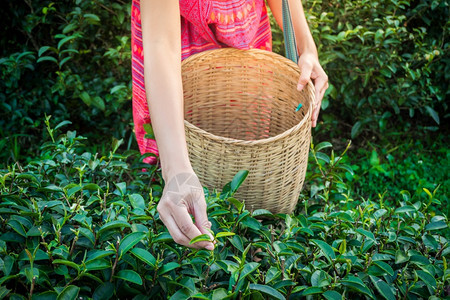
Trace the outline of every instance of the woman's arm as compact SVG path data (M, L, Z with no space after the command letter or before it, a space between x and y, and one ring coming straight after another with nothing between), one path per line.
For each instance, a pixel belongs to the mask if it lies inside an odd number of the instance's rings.
M179 0L141 0L140 4L143 41L145 89L153 128L161 161L162 173L166 185L161 199L157 207L160 217L177 243L196 248L203 247L214 248L212 243L204 242L188 245L191 239L203 233L209 233L204 227L210 227L206 212L206 205L202 188L191 166L188 155L184 127L183 96L181 70L181 33ZM190 177L189 185L179 180ZM191 212L195 218L195 226L189 216ZM183 191L179 189L178 183L184 187ZM171 181L177 183L168 185ZM197 192L201 189L201 193Z
M302 90L310 79L314 82L316 101L312 116L312 126L315 127L320 109L322 99L325 92L328 87L328 78L322 67L320 65L318 58L317 49L307 23L301 0L288 0L298 49L300 56L298 64L301 69L301 73L298 85L298 90ZM275 19L281 28L283 29L282 14L282 0L267 0L269 6Z

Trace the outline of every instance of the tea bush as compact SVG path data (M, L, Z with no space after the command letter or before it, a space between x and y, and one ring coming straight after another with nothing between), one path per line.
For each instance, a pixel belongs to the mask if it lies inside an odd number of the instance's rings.
M0 11L3 32L0 42L0 148L1 152L0 161L28 160L37 153L39 141L42 137L42 120L45 114L51 114L57 120L71 119L75 129L96 140L96 144L104 143L94 135L127 139L128 144L132 142L131 116L130 9L130 2L105 0L85 1L49 1L27 0L25 1L9 1Z
M85 139L72 130L58 136L58 131L71 122L64 121L52 128L47 117L48 142L42 143L39 157L24 166L17 162L0 171L0 296L12 299L75 299L79 297L97 299L123 298L144 299L236 299L296 299L307 296L312 299L379 298L436 299L449 296L450 273L447 262L450 252L448 218L440 213L440 201L432 197L424 201L405 192L399 193L400 200L397 205L387 205L383 200L377 201L354 199L346 182L346 176L352 176L353 170L346 162L345 152L337 156L328 142L312 144L307 182L312 183L304 190L294 215L273 214L263 209L251 211L228 190L219 193L205 189L209 217L217 244L214 251L188 249L175 244L160 220L156 210L163 184L158 167L144 164L136 151L116 153L121 141L114 140L109 154L104 156L82 151ZM241 182L245 177L246 171L236 174L234 181Z
M450 69L448 32L449 34L449 9L447 1L427 0L410 1L406 0L356 1L325 1L320 0L305 4L310 25L318 47L322 63L332 86L322 104L322 108L331 112L333 118L351 125L351 138L354 138L364 131L383 135L394 128L404 128L406 124L424 124L426 129L436 131L448 116L448 85Z

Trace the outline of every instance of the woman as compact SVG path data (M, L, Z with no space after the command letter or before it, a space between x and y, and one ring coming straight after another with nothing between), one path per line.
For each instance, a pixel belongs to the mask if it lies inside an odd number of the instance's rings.
M167 227L175 242L189 247L198 248L215 249L213 243L204 241L189 245L189 241L200 234L209 233L210 223L207 218L206 205L202 187L189 161L184 129L183 98L181 71L181 61L191 55L202 51L224 47L232 47L244 49L257 48L271 51L272 40L269 20L264 0L133 0L132 13L133 113L136 137L142 154L149 152L159 154L165 186L162 197L157 208L160 218ZM313 81L316 91L316 101L312 117L312 127L316 126L322 98L328 86L328 79L319 62L316 47L308 26L300 0L289 0L300 58L301 76L298 83L298 89L302 90L309 80ZM267 0L268 4L278 24L282 27L282 0ZM156 140L146 139L143 124L150 123L150 118ZM154 158L150 158L146 162L155 163ZM194 224L190 214L196 219Z

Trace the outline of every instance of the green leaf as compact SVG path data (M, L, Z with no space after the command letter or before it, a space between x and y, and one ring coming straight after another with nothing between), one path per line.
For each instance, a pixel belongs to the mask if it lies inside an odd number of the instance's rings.
M244 181L248 175L249 171L247 170L239 170L233 178L231 182L231 189L232 193L236 192L237 190L241 185Z
M0 289L0 299L2 299L7 296L10 292L12 290L10 290L3 286L1 286ZM35 298L34 296L33 299Z
M276 267L275 266L271 266L267 272L266 271L265 284L267 284L276 279L281 275L281 271Z
M71 59L73 58L70 56L68 56L66 57L59 62L59 67L61 68L65 63Z
M316 144L315 151L317 152L325 148L332 147L332 144L329 142L323 142L319 143L317 146Z
M363 293L374 299L373 295L369 288L363 282L361 279L355 276L351 275L350 275L340 281L342 284L359 292Z
M433 290L435 290L437 284L435 278L427 272L420 270L416 271L415 271L420 279L430 288Z
M370 162L371 166L378 166L380 163L378 155L376 151L374 149L371 153Z
M168 263L163 265L163 267L158 270L158 275L162 275L170 271L179 267L180 267L180 264L174 262L170 262Z
M66 121L63 121L59 123L55 126L54 130L58 129L63 126L68 125L73 123L70 121L64 120Z
M22 236L25 237L27 236L27 234L24 228L20 222L16 220L9 220L9 222L7 224L16 232Z
M235 198L231 197L230 197L226 199L236 207L238 211L241 211L243 207L244 204Z
M115 86L110 90L110 94L113 94L123 89L126 89L126 86L122 84L120 85Z
M241 222L241 224L252 229L256 231L260 230L262 226L260 222L256 220L256 219L249 216L246 216Z
M102 111L105 111L105 105L104 101L101 97L97 96L94 97L90 99L92 100L91 102L93 105Z
M49 56L42 56L44 57L40 57L37 61L37 63L39 63L45 61L51 61L57 64L58 64L58 60L56 58Z
M434 109L429 106L425 106L425 108L428 113L434 120L439 126L440 123L440 119L438 114Z
M227 290L223 288L218 288L213 290L212 300L221 300L226 298L227 296Z
M131 204L133 208L139 208L145 210L145 208L146 208L144 199L141 195L137 194L132 194L128 196Z
M330 262L335 259L336 259L334 251L331 246L326 243L326 242L319 240L312 240L312 242L316 244L322 251L325 256L329 262Z
M120 270L115 277L120 279L134 283L138 285L142 285L143 283L142 279L139 274L132 270Z
M94 245L95 243L95 239L94 234L89 230L91 229L84 228L80 228L80 234L85 237Z
M50 50L50 46L44 46L40 48L38 52L38 56L41 57L44 52L46 52L49 48Z
M234 232L230 232L224 231L225 232L220 232L216 234L216 238L219 238L224 237L236 235L235 234Z
M256 270L259 266L261 264L254 262L250 262L252 263L246 263L243 268L240 276L239 281L241 281Z
M100 22L100 18L97 15L93 14L87 13L82 16L86 19L87 19L88 23L91 24L95 24L99 22Z
M86 261L87 262L97 259L101 258L115 254L115 252L110 250L109 251L103 250L91 250L90 252L89 250Z
M65 260L59 259L55 259L54 261L53 259L53 264L62 264L70 267L76 269L79 273L80 269L80 266L73 262Z
M385 299L390 300L394 300L396 299L395 295L392 291L389 285L385 282L383 280L371 275L369 275L371 280L378 291Z
M369 239L370 240L371 240L376 243L376 240L372 232L365 230L361 228L357 228L359 229L356 229L356 233L357 232L363 235Z
M116 220L117 221L112 221L107 223L100 228L98 234L100 235L102 232L113 229L126 227L127 228L131 228L131 225L128 223L124 221Z
M97 287L93 294L93 300L108 300L113 297L114 293L114 285L110 282L107 281Z
M417 210L414 206L406 205L401 207L400 207L396 209L394 213L397 214L409 212L416 212Z
M326 287L330 285L330 280L328 274L322 270L316 270L311 276L311 285L314 287L320 287L318 288Z
M272 287L267 285L255 284L250 284L249 287L251 290L255 290L259 291L276 299L285 300L285 298L282 294Z
M90 106L92 103L92 101L90 95L85 91L83 92L79 95L79 96L86 105Z
M135 248L130 251L130 252L139 259L149 265L154 268L156 263L156 259L155 258L151 253L144 249L140 248Z
M119 249L119 253L120 257L121 257L144 238L147 234L143 232L135 232L128 234L120 243Z
M86 267L86 270L89 271L102 270L111 268L111 262L105 259L98 258L94 260L91 260L85 263Z
M425 230L429 230L429 231L433 230L437 230L446 228L448 227L445 221L443 220L439 221L430 223L425 226Z
M309 295L318 294L322 293L322 289L318 287L309 287L304 290L303 291L301 295L303 296L301 297Z
M211 237L207 234L203 234L199 235L190 240L189 244L191 245L197 242L204 241L211 241Z
M425 246L426 246L434 250L437 250L439 247L439 245L435 238L432 235L426 234L422 236L422 240Z
M327 291L323 293L322 296L328 300L342 300L342 295L335 291Z
M75 300L77 297L80 290L80 288L76 286L72 285L69 285L58 295L57 300Z
M362 131L362 127L363 123L361 121L357 121L353 126L351 130L351 138L353 139L357 137L361 132Z
M87 272L84 272L80 274L80 277L87 277L91 279L96 281L97 283L102 284L103 282L103 280L102 280L96 276L92 274Z
M254 217L258 216L262 216L273 215L269 210L263 209L256 209L256 210L252 212L252 216Z
M48 291L37 294L33 294L32 300L56 300L58 295L59 294L54 291ZM2 299L1 295L0 298L1 299Z
M391 266L388 264L382 261L374 261L373 264L377 266L391 276L395 275L394 274L394 272Z
M58 45L57 47L59 51L62 46L63 45L69 41L74 39L78 37L76 36L70 36L66 37L59 41Z
M80 25L77 23L70 23L66 26L65 26L62 32L64 34L66 34L71 31L77 28Z

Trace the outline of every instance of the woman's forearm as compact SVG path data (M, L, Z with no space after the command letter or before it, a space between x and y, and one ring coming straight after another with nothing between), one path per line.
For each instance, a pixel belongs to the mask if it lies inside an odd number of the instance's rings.
M317 49L306 19L301 0L288 0L291 13L292 17L292 21L298 48L299 53L310 52L317 53ZM282 0L267 0L269 6L275 19L282 30L283 30L282 13Z
M161 161L163 177L170 177L171 173L188 170L191 168L188 156L184 127L183 95L181 73L181 41L179 4L177 0L157 1L141 0L141 12L144 58L144 73L146 94L154 133Z

